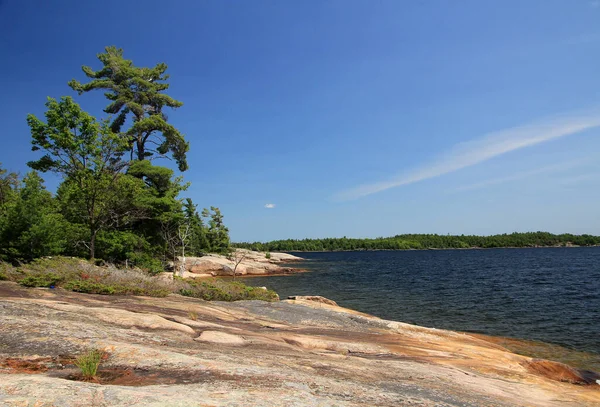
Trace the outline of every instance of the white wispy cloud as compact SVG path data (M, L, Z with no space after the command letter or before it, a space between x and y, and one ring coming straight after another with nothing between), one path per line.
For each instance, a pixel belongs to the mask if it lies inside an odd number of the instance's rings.
M591 161L591 158L581 158L583 159L572 160L527 171L523 171L509 176L503 177L495 178L472 184L458 187L454 191L463 191L484 188L490 186L518 180L524 179L538 175L560 172L564 171L584 165ZM595 156L594 159L598 159Z
M582 174L575 176L561 179L559 182L560 185L567 186L589 181L600 181L600 172L596 172L594 173Z
M334 200L343 201L352 200L390 189L437 177L468 167L472 166L509 152L532 146L600 126L600 111L595 111L577 115L563 115L528 125L504 130L487 134L478 139L459 144L433 162L389 180L365 184L340 192L333 197Z
M276 205L272 203L268 203L264 205L264 208L271 209L272 209L276 207Z

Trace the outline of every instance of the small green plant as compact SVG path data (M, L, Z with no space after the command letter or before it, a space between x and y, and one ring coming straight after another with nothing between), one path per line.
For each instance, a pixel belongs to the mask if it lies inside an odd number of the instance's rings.
M62 281L62 277L54 273L51 272L46 274L30 275L26 277L19 281L20 284L27 287L48 287L55 286L58 282Z
M266 259L271 259L271 254L270 252L266 252L265 255Z
M104 354L103 350L92 349L81 355L76 358L75 364L81 371L82 377L87 380L94 379L97 373L98 368L103 358Z

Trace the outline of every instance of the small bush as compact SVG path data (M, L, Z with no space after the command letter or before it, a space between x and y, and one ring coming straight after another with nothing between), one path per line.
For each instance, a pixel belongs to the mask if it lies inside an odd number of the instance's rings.
M62 282L62 277L61 277L55 273L50 272L46 274L30 275L26 277L19 281L20 284L27 287L49 287L57 285L61 280Z
M171 293L171 290L166 287L158 286L153 287L148 285L136 285L141 282L135 279L132 281L119 283L109 284L101 282L97 282L88 280L75 280L67 282L62 288L72 291L92 294L111 295L145 295L155 297L164 297Z
M101 362L104 355L103 351L96 349L92 349L76 358L75 365L79 368L84 379L94 379L97 373L98 368Z
M93 282L88 280L74 280L66 283L63 288L72 291L84 293L101 294L106 295L110 295L115 294L117 290L112 286L100 283Z
M192 297L197 297L196 292L195 290L183 288L179 290L179 294L183 296Z
M189 288L185 288L181 289L179 293L184 296L199 298L209 301L233 301L232 295L219 288L203 282L201 285L193 285Z
M247 286L240 282L234 282L215 279L210 282L202 281L177 279L182 286L179 291L180 295L204 299L208 301L225 301L252 300L275 301L278 299L278 295L273 291L255 287Z
M153 257L147 253L141 253L137 252L133 253L129 256L130 263L135 266L150 274L151 275L155 275L161 272L165 271L163 263L159 260Z
M266 252L265 254L265 258L267 259L271 259L271 255L270 252Z
M23 276L16 268L9 264L0 262L0 281L6 280L11 281L16 281L20 280Z

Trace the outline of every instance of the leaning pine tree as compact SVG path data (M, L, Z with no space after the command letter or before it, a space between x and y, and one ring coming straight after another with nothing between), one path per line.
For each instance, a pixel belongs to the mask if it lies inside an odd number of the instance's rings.
M166 64L160 63L152 68L134 66L132 61L124 59L122 49L111 46L105 48L105 52L97 56L104 66L96 72L91 67L83 66L83 71L91 81L83 84L73 78L68 85L80 94L93 90L100 89L105 91L105 95L111 102L103 111L116 116L110 127L113 132L121 135L129 144L132 157L142 160L155 156L166 157L170 152L180 171L187 170L186 154L189 149L189 144L175 127L169 124L164 109L165 107L176 108L182 106L182 102L178 101L163 93L170 86L166 82L169 77ZM132 123L128 129L122 129L130 116Z

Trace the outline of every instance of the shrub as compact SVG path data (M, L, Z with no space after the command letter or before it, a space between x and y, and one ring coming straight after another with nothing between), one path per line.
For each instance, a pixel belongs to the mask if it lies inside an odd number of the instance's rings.
M275 301L278 299L278 295L273 291L255 287L247 286L240 282L233 282L216 279L209 282L205 281L187 280L177 279L181 287L178 293L184 296L199 298L209 301L225 301L252 300Z
M267 259L271 259L271 255L270 252L266 252L265 254L265 258Z
M117 290L112 286L101 283L94 282L87 280L74 280L66 283L63 287L68 290L77 292L99 294L108 295L115 294Z
M96 349L92 349L81 355L76 358L75 365L79 368L84 379L91 379L95 378L99 366L102 359L104 355L103 351Z
M0 281L4 280L15 281L19 280L22 276L22 275L16 268L9 264L0 262Z
M166 270L165 269L161 261L151 256L150 254L142 252L138 252L130 254L129 259L131 264L147 272L152 275L155 275Z
M154 297L164 297L172 293L212 301L259 300L274 301L278 299L277 294L273 291L247 286L240 282L214 279L200 281L191 279L187 280L175 277L173 281L164 280L150 275L146 272L138 269L118 269L113 266L97 266L87 261L73 258L56 257L40 259L16 268L0 262L0 278L18 282L27 287L45 287L56 286L72 291L84 293L107 295L142 295Z
M46 274L31 275L27 276L19 281L20 284L27 287L49 287L57 285L62 279L61 277L54 273L51 272Z

